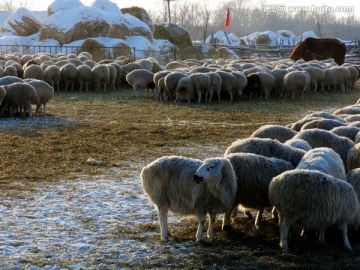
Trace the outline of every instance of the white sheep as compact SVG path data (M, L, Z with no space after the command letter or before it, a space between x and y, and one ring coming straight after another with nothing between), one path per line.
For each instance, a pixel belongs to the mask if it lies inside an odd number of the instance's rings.
M255 221L255 227L259 228L262 215L265 208L269 208L271 206L268 196L268 190L269 184L272 178L287 170L291 170L295 167L290 163L284 160L271 157L267 157L250 153L234 153L226 156L230 161L237 177L237 184L238 188L235 202L233 208L231 208L224 214L223 225L223 230L228 231L232 230L230 223L230 218L233 211L236 210L239 204L246 209L254 209L258 211Z
M309 122L308 122L301 127L300 131L308 129L317 128L326 130L330 130L334 128L335 127L346 126L347 124L342 121L340 121L333 119L315 119Z
M235 76L227 72L219 70L216 71L216 72L219 76L220 74L222 84L221 85L221 92L224 92L228 94L231 102L233 99L234 90L236 86L236 80ZM220 99L219 100L220 102Z
M185 76L187 77L182 77L178 82L175 92L175 102L183 100L187 100L189 104L194 98L194 84L193 86L194 81L192 78Z
M82 65L77 66L77 75L76 80L79 84L79 91L81 92L83 88L84 84L85 86L86 91L88 91L88 86L91 82L92 78L92 72L91 68L87 65L86 64L82 64Z
M314 85L313 86L313 91L316 93L319 85L321 86L320 91L324 92L324 85L323 83L325 76L324 70L323 70L320 68L312 66L311 66L304 69L310 76L310 84Z
M108 66L109 72L109 76L108 89L111 90L115 90L116 83L117 79L117 71L115 67L115 66L110 63L106 64L107 68Z
M155 84L153 80L154 76L154 73L145 69L136 69L127 74L126 77L127 82L131 85L133 89L136 96L138 96L137 91L139 89L149 89L153 90L155 88Z
M46 106L49 101L53 96L54 94L54 88L44 81L33 79L26 79L25 81L29 84L33 86L35 89L38 97L37 102L32 104L38 105L37 106L35 112L35 113L40 114L41 112L41 107L43 107L43 112L45 116L46 112Z
M287 127L286 127L279 125L274 125L268 124L270 125L266 125L262 126L251 134L250 137L264 138L268 138L275 139L283 143L288 140L289 140L295 136L298 133Z
M291 124L291 129L296 131L300 131L303 125L314 120L327 119L333 119L342 122L346 124L346 121L343 119L330 113L321 111L319 112L315 112L307 115L301 119L296 122Z
M234 91L240 98L242 95L243 90L247 85L248 81L246 76L241 72L237 71L238 72L231 72L232 75L235 76L236 80L235 89L234 87Z
M360 221L360 207L358 199L353 187L349 183L318 171L295 169L296 170L287 171L273 178L269 187L269 198L271 203L276 209L279 217L280 235L280 245L284 251L289 251L288 240L289 228L294 225L299 225L305 229L316 229L320 230L319 240L324 243L324 238L325 230L332 225L337 225L342 232L344 246L349 250L352 250L347 235L347 225L358 225Z
M261 84L265 100L270 98L270 93L274 86L275 81L274 77L270 74L266 72L257 72L258 76L259 75L261 82Z
M353 104L355 105L344 106L346 107L340 108L338 109L333 112L333 115L350 114L348 115L353 114L353 115L360 114L360 104Z
M185 73L176 71L177 72L171 72L171 73L166 75L164 79L164 82L166 90L167 97L171 100L174 100L175 98L175 93L178 81L183 77L187 76Z
M274 78L274 88L277 93L276 94L280 97L284 96L283 95L284 89L284 78L285 76L288 72L288 70L282 69L274 69L270 71L270 73Z
M346 177L344 164L340 156L335 151L330 148L326 147L321 147L308 150L300 161L296 168L298 169L313 170L317 170L326 174L330 175L334 177L342 180L346 180Z
M168 226L168 211L183 215L193 215L197 217L199 224L196 236L196 241L201 241L205 219L208 213L210 217L210 221L207 234L211 240L213 237L213 230L216 214L223 213L229 209L234 204L237 187L237 180L231 164L229 160L224 158L212 159L204 161L176 156L165 156L154 161L143 168L140 175L143 189L147 194L149 198L157 207L162 241L168 240L169 231ZM208 164L212 164L208 172L205 168L208 168Z
M44 71L44 80L48 83L55 89L55 85L56 87L58 92L60 89L59 85L61 78L61 72L59 67L53 64L48 66L47 66Z
M346 164L346 168L347 172L357 168L360 168L360 143L358 143L353 146L348 152Z
M13 109L24 108L23 114L27 113L30 118L32 114L31 104L37 104L38 98L36 91L33 86L32 86L27 83L23 82L11 83L13 84L5 85L4 87L6 91L6 95L3 100L2 104L1 115L3 115L5 108L9 109L10 116L14 115L13 114Z
M346 117L344 117L344 120L348 123L358 121L360 121L360 114L356 115L358 114L352 115L346 115L345 113Z
M95 85L95 90L100 90L101 86L102 85L103 85L103 89L105 93L106 91L108 82L109 84L110 75L110 71L107 65L103 64L97 64L99 65L95 65L92 69L92 80Z
M26 79L32 79L43 80L44 78L44 70L38 65L29 65L24 71L23 78Z
M288 145L283 144L277 140L266 138L249 138L245 139L240 139L234 142L227 148L225 152L225 157L231 153L239 153L243 152L248 153L252 153L269 157L275 157L290 162L293 166L297 166L300 161L305 153L305 151L300 149L295 148Z
M292 138L292 139L285 141L284 144L287 145L292 146L292 147L306 151L307 151L313 148L309 145L309 143L302 139L296 139Z
M301 97L303 98L304 91L305 91L308 84L308 78L306 74L304 72L294 70L296 71L292 71L285 75L284 80L284 93L285 93L284 97L291 96L291 99L294 99L296 94L299 92L301 93Z
M329 131L315 128L313 129L309 129L301 131L293 137L297 139L302 139L308 142L312 148L324 147L328 147L332 149L339 154L345 165L347 161L347 156L350 149L354 146L354 142L347 138L339 136Z
M206 98L209 94L210 87L211 81L210 77L205 73L193 73L189 76L193 83L193 87L194 91L197 95L197 102L200 103L202 94L205 96L205 102L207 101Z
M359 200L360 200L360 168L356 168L348 172L346 177L346 181L352 185L357 195Z
M167 75L171 73L171 71L169 70L162 70L155 73L154 72L153 81L156 87L155 89L156 91L155 97L157 101L158 100L162 101L166 99L165 95L164 97L165 92L163 90L160 94L159 81L160 79L165 77Z
M212 97L215 92L216 92L218 97L218 101L220 101L221 100L220 95L222 83L222 79L220 75L218 73L214 72L208 72L207 74L210 78L210 87L209 92L208 90L209 96L205 98L210 102L212 101Z
M347 126L340 126L332 129L329 131L339 136L346 137L353 141L355 141L356 136L360 130L360 128L359 127Z
M6 91L4 87L0 85L0 107L1 105L3 100L6 95Z
M61 82L62 80L65 84L65 91L69 90L68 89L68 85L71 84L71 91L73 91L74 83L78 73L77 68L74 64L70 63L68 63L66 64L60 68L61 76Z
M349 78L347 84L347 88L350 92L350 90L354 90L355 84L359 77L359 73L357 69L353 66L345 66L345 67L349 72Z
M17 77L18 75L17 69L13 66L12 65L8 65L7 67L6 65L3 71L3 75L6 76L12 76Z

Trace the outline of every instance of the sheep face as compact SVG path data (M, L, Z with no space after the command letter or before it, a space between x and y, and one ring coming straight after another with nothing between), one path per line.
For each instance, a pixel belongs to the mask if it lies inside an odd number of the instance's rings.
M224 165L224 161L220 159L209 159L211 160L206 160L202 166L195 172L194 179L196 183L219 181L221 178L221 172Z

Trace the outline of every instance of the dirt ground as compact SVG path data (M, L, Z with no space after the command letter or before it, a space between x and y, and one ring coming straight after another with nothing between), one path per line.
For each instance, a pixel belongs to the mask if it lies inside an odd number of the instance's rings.
M350 233L350 241L355 247L354 252L345 252L336 236L328 240L326 246L319 244L313 238L301 239L296 232L291 234L290 247L294 252L282 254L278 245L279 239L277 224L267 215L261 229L257 231L253 225L253 220L247 220L240 213L235 222L235 234L228 235L221 231L220 219L216 224L216 237L214 243L195 244L196 221L175 217L171 220L174 238L167 244L160 243L156 211L147 201L139 186L139 173L142 167L153 160L164 155L183 155L189 157L204 158L223 154L227 146L237 139L247 137L259 127L265 124L276 124L287 125L314 111L331 111L355 103L359 98L359 88L349 93L332 92L307 94L304 99L288 100L278 99L212 103L208 104L162 103L143 93L136 99L130 89L126 88L113 92L56 92L48 107L48 115L29 118L0 118L1 141L0 180L0 227L15 226L13 230L25 233L20 225L8 223L14 213L8 205L25 203L31 197L36 199L39 193L56 192L57 188L75 193L69 200L76 196L77 184L88 185L91 192L106 188L108 184L99 186L93 183L102 178L115 184L128 183L124 186L115 185L130 196L111 202L115 204L130 203L132 199L141 201L136 204L147 210L131 216L125 226L116 219L112 227L111 241L115 243L117 238L132 242L127 252L131 253L135 246L145 246L144 257L130 257L120 261L117 253L104 255L99 251L96 262L90 258L92 253L86 253L78 264L64 260L45 260L46 255L40 247L34 259L18 260L14 254L19 251L12 239L8 239L8 245L13 248L7 253L0 248L0 264L15 269L31 266L75 269L79 266L89 269L99 269L102 262L104 269L134 268L274 269L357 269L360 259L360 240L358 234ZM126 219L126 212L116 213L119 219ZM135 222L142 215L149 216L144 222ZM132 194L130 180L137 186ZM112 198L111 192L107 193L103 190L106 194L105 198ZM41 224L43 217L34 214ZM108 237L105 232L101 232L102 237ZM2 234L7 239L8 235Z

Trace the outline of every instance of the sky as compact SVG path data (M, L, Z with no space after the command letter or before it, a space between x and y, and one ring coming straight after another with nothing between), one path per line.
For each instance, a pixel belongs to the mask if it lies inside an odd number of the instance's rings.
M251 2L260 7L262 2L264 11L268 12L272 10L275 11L283 10L286 12L293 12L297 8L301 7L320 11L322 9L326 12L333 12L337 15L346 15L350 13L343 11L345 10L353 10L353 13L360 18L360 1L348 0L300 0L293 1L277 0L248 0L245 2ZM150 9L159 9L163 7L163 0L111 0L121 8L133 6L140 6L147 10ZM32 10L38 10L36 11L46 10L49 5L54 1L52 0L26 0ZM223 0L203 0L212 8L216 8L220 1L227 2ZM80 0L87 6L95 0ZM169 0L172 1L180 1L178 0ZM200 0L193 0L198 2ZM186 0L191 2L192 0Z

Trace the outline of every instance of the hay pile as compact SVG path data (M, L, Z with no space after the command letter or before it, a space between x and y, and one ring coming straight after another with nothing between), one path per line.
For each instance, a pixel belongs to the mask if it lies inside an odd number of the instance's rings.
M127 13L137 18L149 26L150 29L154 28L153 27L153 23L149 15L145 9L140 7L134 6L133 7L125 8L120 9L123 14Z
M143 22L129 14L122 14L118 8L114 8L114 4L109 1L94 2L92 6L86 6L81 3L75 2L75 8L67 2L56 0L48 9L48 14L51 14L45 21L40 31L40 40L51 39L57 39L61 45L88 38L94 38L99 36L124 39L128 36L136 36L141 35L152 41L152 33L149 27Z
M183 48L187 47L192 46L192 42L189 33L183 28L175 24L171 23L165 23L163 24L155 24L154 26L154 30L153 34L155 39L163 39L168 40L179 48Z
M41 27L41 23L39 19L30 11L25 8L20 8L10 15L5 23L0 29L0 33L7 33L12 35L23 36L28 36L36 33L39 32L39 31Z
M177 59L185 60L188 59L195 59L199 60L207 58L216 59L220 58L219 52L214 48L208 45L201 45L197 46L190 46L183 48L179 49L176 56Z

